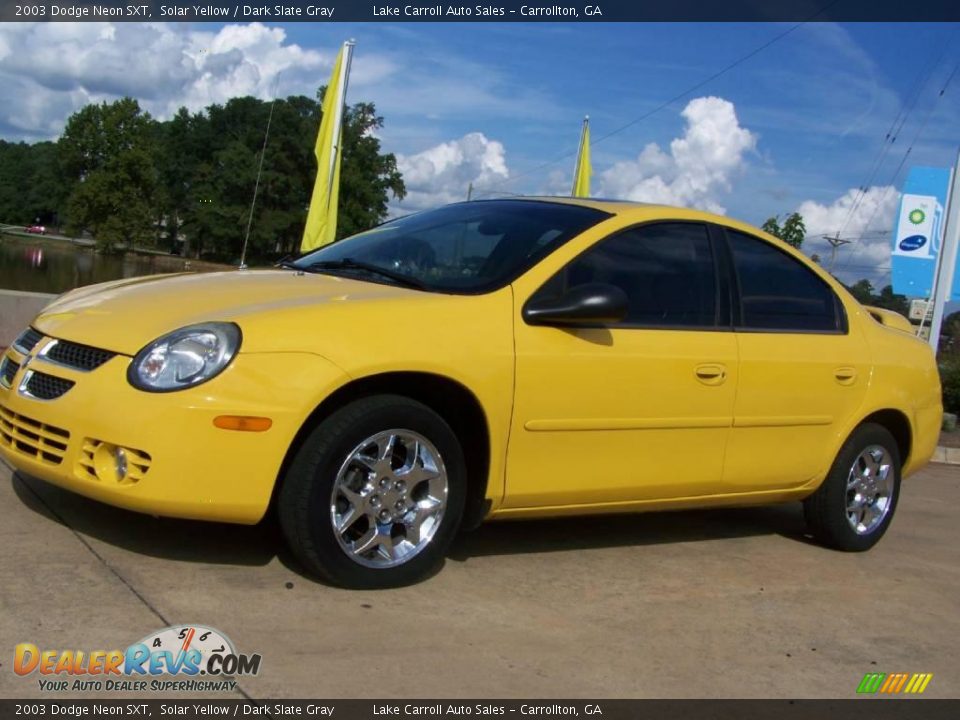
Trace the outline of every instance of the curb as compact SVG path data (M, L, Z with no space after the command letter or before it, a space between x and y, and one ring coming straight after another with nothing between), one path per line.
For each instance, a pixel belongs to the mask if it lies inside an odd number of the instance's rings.
M955 465L960 465L960 448L938 446L935 451L931 459L931 462Z

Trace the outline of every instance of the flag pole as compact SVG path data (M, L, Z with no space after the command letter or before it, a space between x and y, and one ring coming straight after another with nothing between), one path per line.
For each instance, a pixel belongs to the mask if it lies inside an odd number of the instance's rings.
M346 97L355 41L351 39L343 44L336 56L330 79L320 104L320 124L314 148L317 165L316 176L307 212L307 217L300 246L300 253L309 252L332 242L336 239L340 174L343 146L343 126L346 110Z
M938 349L945 307L951 298L960 239L960 186L960 152L958 152L957 162L951 172L951 182L944 216L943 239L941 248L938 254L935 286L933 296L933 316L931 321L929 342L936 356Z
M343 115L346 101L347 89L352 60L352 56L355 40L351 39L344 43L343 48L345 54L341 65L340 94L336 106L333 144L328 171L328 187L332 187L336 170L338 158L341 152Z
M589 115L585 115L582 125L580 138L578 146L577 159L574 172L573 181L571 188L571 197L576 196L576 189L580 172L581 165L583 154L583 146L586 130L589 120Z

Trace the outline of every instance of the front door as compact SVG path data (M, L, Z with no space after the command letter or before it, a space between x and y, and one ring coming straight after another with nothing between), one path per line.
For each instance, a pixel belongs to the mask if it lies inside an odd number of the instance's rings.
M737 343L729 327L728 306L718 285L714 251L705 224L672 222L637 226L596 242L537 289L515 288L516 388L507 467L505 508L622 503L649 499L693 496L713 493L721 479L724 453L730 430L737 383ZM524 323L520 311L531 295L562 293L567 288L586 283L605 283L620 287L630 300L627 318L614 325L585 329L533 326Z

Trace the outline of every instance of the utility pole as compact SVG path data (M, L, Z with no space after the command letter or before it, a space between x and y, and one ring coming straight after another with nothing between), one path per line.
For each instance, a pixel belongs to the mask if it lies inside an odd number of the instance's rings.
M846 239L841 239L839 236L839 231L837 231L833 237L826 235L821 236L831 245L830 271L832 272L834 268L836 260L836 256L838 247L851 243L853 241Z

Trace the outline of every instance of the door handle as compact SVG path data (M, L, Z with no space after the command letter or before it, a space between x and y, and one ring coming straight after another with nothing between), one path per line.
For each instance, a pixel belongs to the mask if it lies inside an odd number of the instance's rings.
M698 380L702 383L708 385L720 385L726 380L726 368L723 364L709 363L700 365L695 368L695 373Z
M838 383L842 385L851 385L855 383L857 375L857 370L853 367L840 367L835 370L835 378Z

